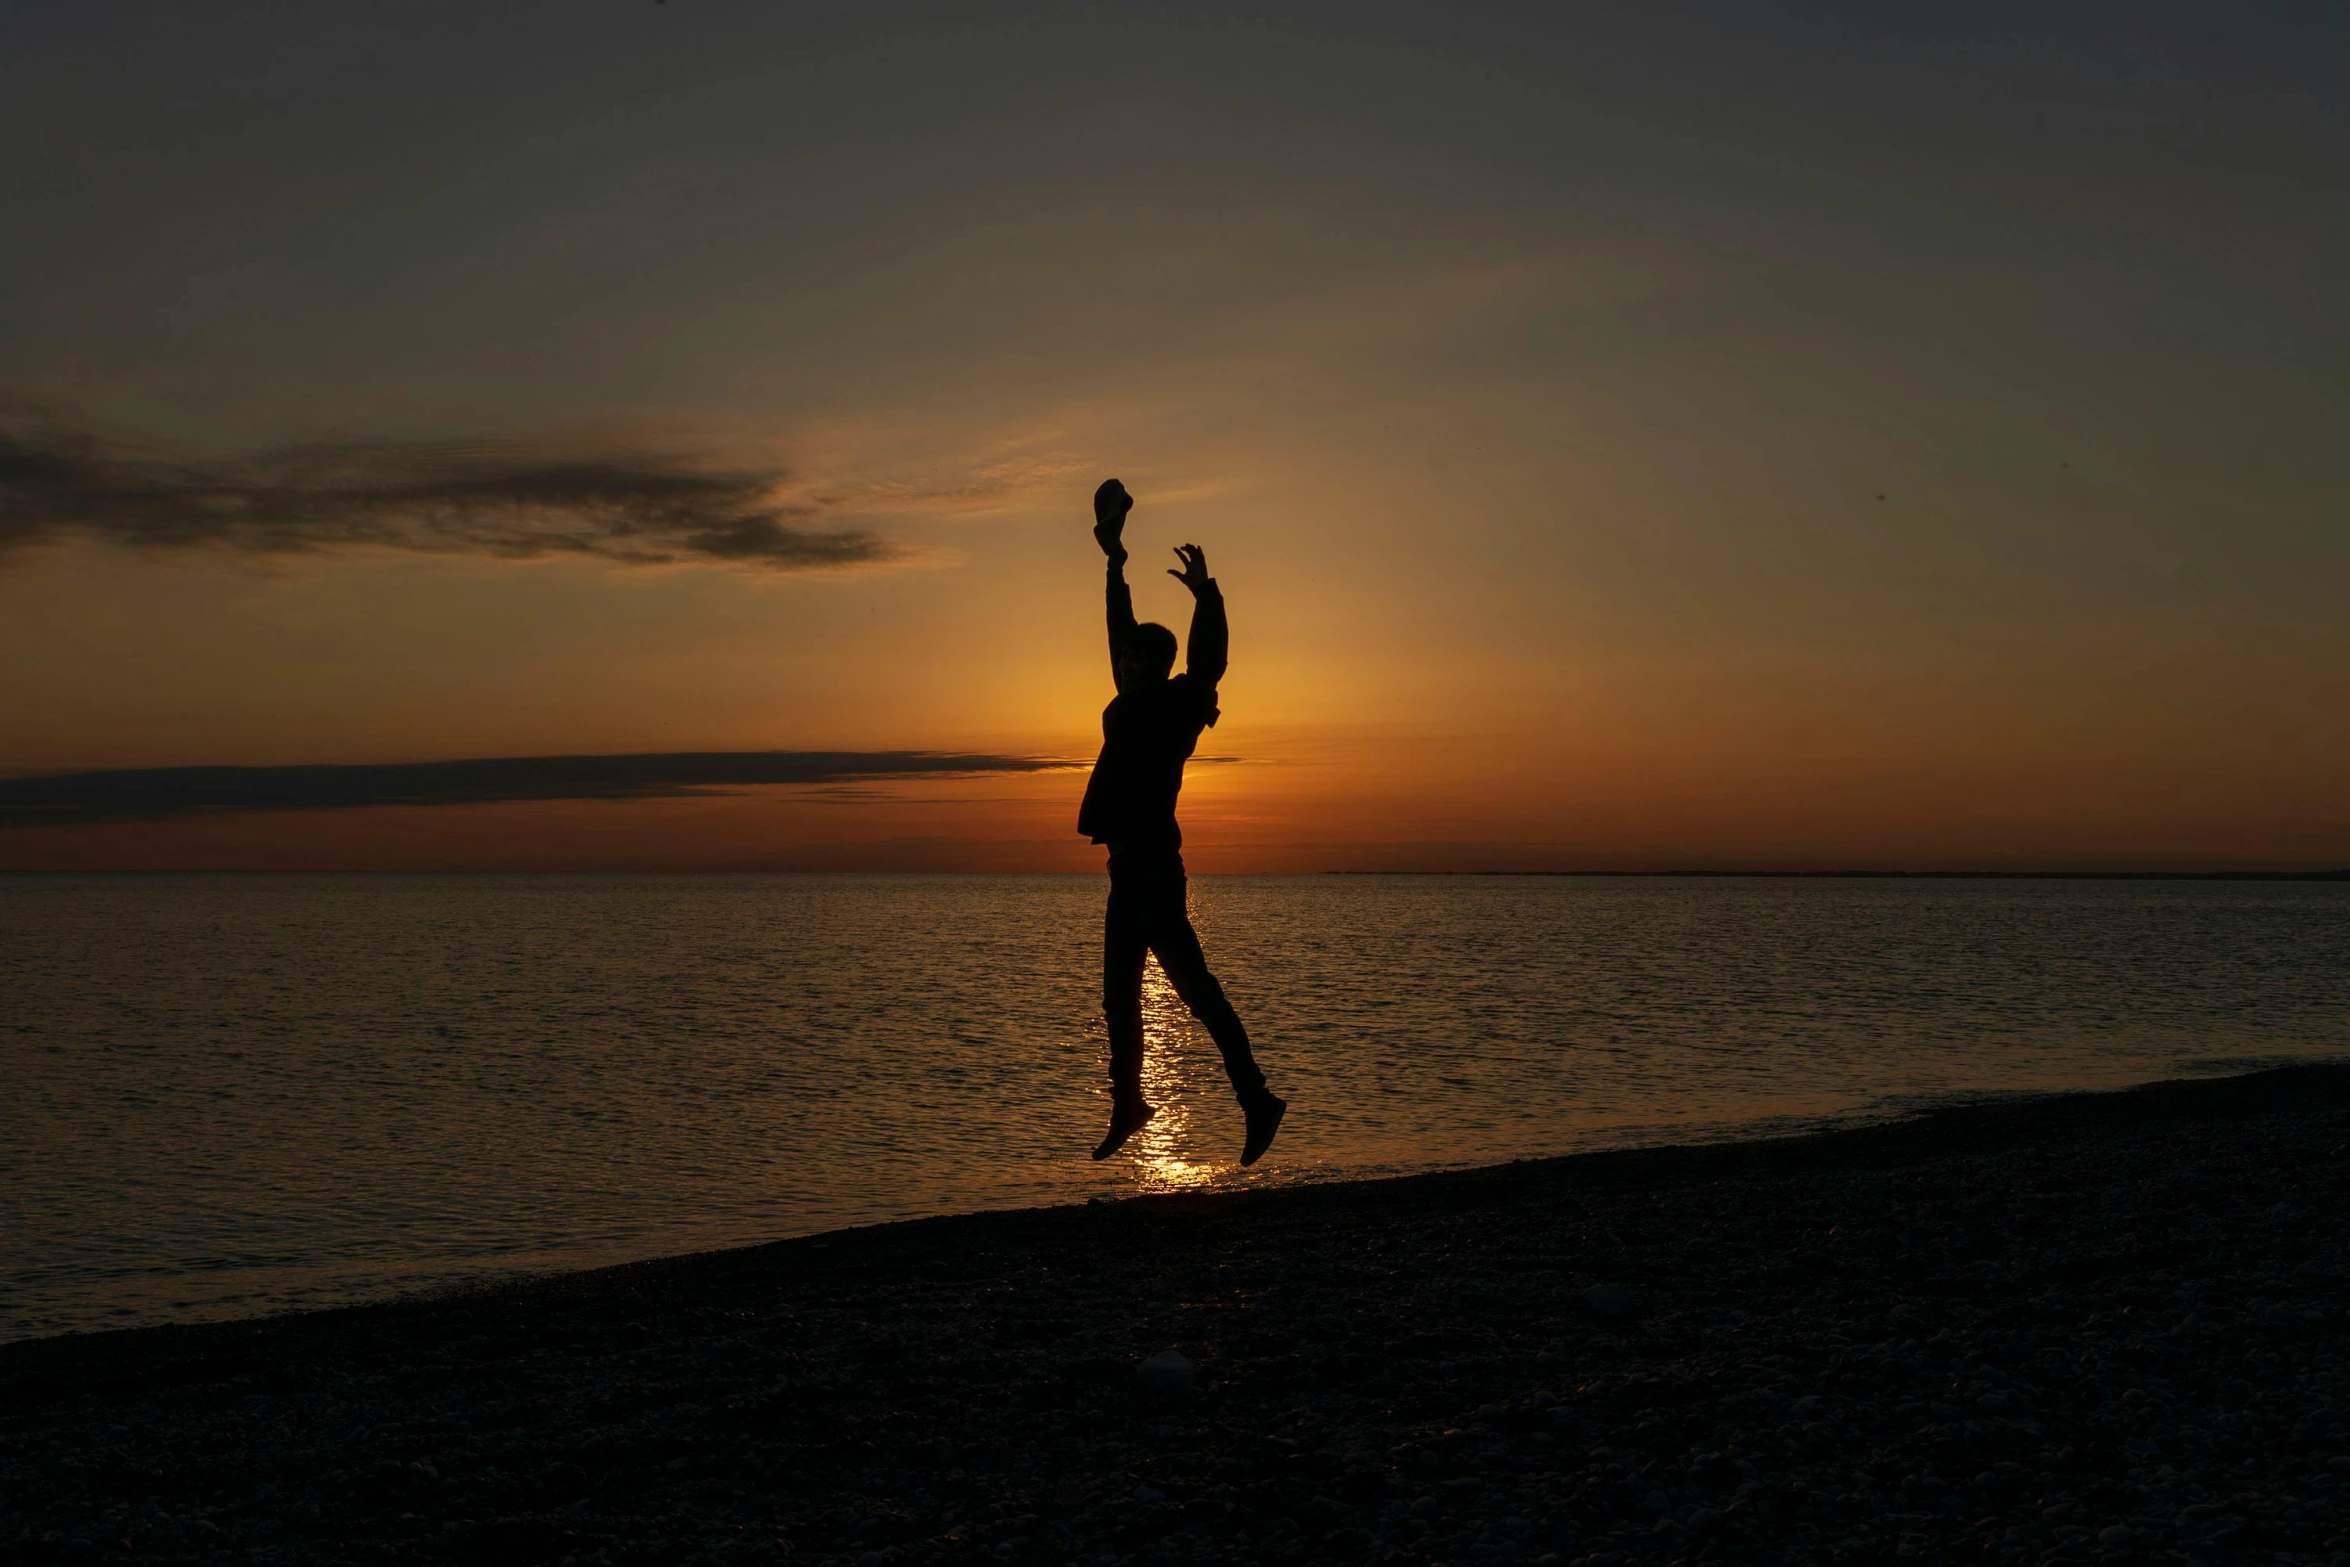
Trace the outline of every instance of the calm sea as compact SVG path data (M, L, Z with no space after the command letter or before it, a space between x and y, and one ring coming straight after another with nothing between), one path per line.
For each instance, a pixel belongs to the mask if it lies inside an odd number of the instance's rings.
M595 1265L916 1215L1177 1189L1403 1172L1632 1142L1692 1139L1890 1113L1969 1095L2141 1081L2350 1051L2350 886L2335 884L1314 877L1195 879L1194 917L1293 1114L1270 1160L1246 1175L1235 1164L1242 1128L1213 1051L1152 968L1146 998L1157 1121L1114 1163L1086 1159L1107 1110L1095 964L1104 882L1092 877L750 876L0 876L0 1338L341 1304L493 1274Z

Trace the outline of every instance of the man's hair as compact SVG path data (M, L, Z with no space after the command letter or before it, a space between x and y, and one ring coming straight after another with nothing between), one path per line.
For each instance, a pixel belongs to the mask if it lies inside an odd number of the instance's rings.
M1147 659L1166 669L1171 669L1176 657L1178 644L1176 636L1168 627L1155 623L1141 623L1128 635L1127 650L1134 657Z

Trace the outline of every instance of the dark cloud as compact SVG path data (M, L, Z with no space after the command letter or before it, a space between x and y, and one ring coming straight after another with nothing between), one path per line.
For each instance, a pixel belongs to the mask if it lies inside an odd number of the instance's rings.
M861 529L811 529L818 506L779 499L783 475L770 471L718 471L647 453L538 450L494 443L350 444L309 447L212 465L181 461L101 437L65 415L0 411L0 560L24 546L74 537L157 551L216 550L251 556L289 556L372 548L515 559L579 555L637 566L705 561L790 571L871 562L895 553L886 542Z
M0 779L0 827L79 824L228 812L339 809L394 805L431 806L560 799L630 800L714 794L765 784L842 785L896 778L957 777L1048 771L1071 764L1044 758L912 751L850 752L764 751L490 758L418 763L247 767L209 766L114 770Z

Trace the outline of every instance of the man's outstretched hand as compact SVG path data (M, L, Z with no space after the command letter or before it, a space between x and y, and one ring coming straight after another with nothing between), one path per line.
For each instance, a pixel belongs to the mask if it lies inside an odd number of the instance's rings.
M1175 577L1197 597L1211 585L1203 549L1194 543L1175 547L1175 552L1182 563L1182 570L1169 569L1168 575Z
M1094 494L1095 525L1093 534L1103 551L1114 563L1123 564L1128 555L1121 541L1122 527L1134 501L1120 482L1115 478L1104 481Z

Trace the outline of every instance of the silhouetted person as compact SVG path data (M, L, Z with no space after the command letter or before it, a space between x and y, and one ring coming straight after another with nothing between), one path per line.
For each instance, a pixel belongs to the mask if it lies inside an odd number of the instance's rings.
M1166 626L1136 622L1123 568L1128 555L1119 537L1133 500L1115 478L1096 490L1094 535L1108 558L1106 587L1109 649L1117 695L1103 712L1104 744L1085 792L1077 830L1107 847L1110 887L1104 947L1104 1004L1110 1044L1113 1105L1109 1130L1092 1157L1105 1160L1155 1114L1142 1092L1143 1038L1141 994L1146 952L1156 955L1169 983L1214 1039L1247 1120L1242 1165L1255 1164L1272 1141L1287 1106L1267 1088L1240 1020L1206 963L1187 911L1187 882L1175 812L1184 767L1203 730L1219 718L1216 687L1226 667L1228 638L1223 601L1198 545L1177 548L1182 570L1171 571L1195 596L1185 674L1171 675L1178 646Z

